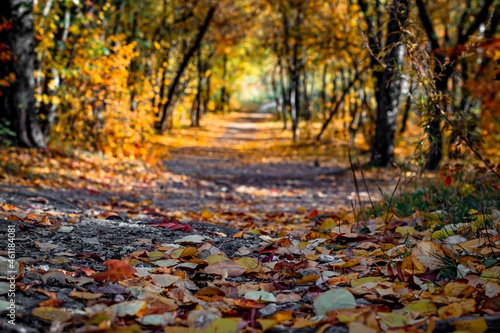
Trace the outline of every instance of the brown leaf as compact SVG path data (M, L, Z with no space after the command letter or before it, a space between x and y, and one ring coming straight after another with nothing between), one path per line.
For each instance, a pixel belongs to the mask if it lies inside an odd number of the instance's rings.
M205 273L223 276L223 275L227 274L228 277L235 277L244 274L247 269L243 267L237 263L231 260L222 260L208 266L204 270Z
M249 299L235 299L234 302L234 304L238 307L242 309L250 310L255 308L256 309L260 309L265 307L266 305L267 304L257 302L257 301Z
M38 203L47 204L45 205L49 204L49 200L43 197L39 196L37 197L29 197L25 200Z
M135 273L137 272L136 269L131 266L127 263L123 261L114 259L111 259L104 262L104 264L108 269L104 272L98 273L91 276L94 280L100 282L106 281L109 282L116 282L124 280L129 278L133 278Z

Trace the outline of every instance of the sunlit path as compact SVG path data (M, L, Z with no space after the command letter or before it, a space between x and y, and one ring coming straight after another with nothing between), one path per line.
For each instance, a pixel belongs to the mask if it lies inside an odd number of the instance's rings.
M170 159L165 162L166 169L174 174L186 176L191 185L168 190L167 198L175 198L178 194L190 205L184 208L195 210L211 207L218 210L265 212L296 211L301 207L311 207L323 211L335 211L339 209L348 209L354 196L354 186L349 173L331 175L342 167L327 162L323 166L315 165L313 160L288 160L275 154L271 148L281 131L279 125L269 129L266 122L273 115L261 110L261 112L233 112L231 116L217 124L220 135L207 137L197 146L178 147L170 150ZM379 197L374 193L375 200Z

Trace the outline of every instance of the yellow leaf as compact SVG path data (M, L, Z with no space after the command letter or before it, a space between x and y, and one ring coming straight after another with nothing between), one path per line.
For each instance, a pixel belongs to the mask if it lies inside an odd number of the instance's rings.
M261 270L261 266L256 258L247 257L243 257L238 259L235 261L243 267L247 269L247 272L257 272Z
M59 321L64 322L68 321L72 318L71 314L64 310L52 307L39 307L34 309L33 308L32 314L39 319L43 321L50 322L52 322L56 320Z
M376 333L380 331L376 329L365 325L362 323L357 322L353 322L348 325L349 331L349 333Z
M319 227L319 230L326 231L330 231L337 226L338 226L338 222L337 224L332 218L326 218Z
M419 312L419 316L426 316L434 314L437 310L437 308L435 304L428 300L419 300L415 302L408 305L403 308L403 310L410 312L411 311Z
M168 326L164 328L164 333L202 333L203 331L203 330L196 328L182 327L178 327Z
M239 324L242 320L241 318L231 317L229 318L224 318L218 319L212 322L203 332L212 333L210 332L225 333L233 333L238 331L237 328Z
M395 232L397 232L401 234L404 238L407 234L412 235L413 235L415 231L413 227L404 226L400 226L395 229Z
M380 312L382 313L378 313L383 323L389 327L389 328L396 327L402 327L407 325L410 323L411 319L409 316L405 316L401 314L392 312L390 313L384 313Z
M356 287L365 283L369 282L373 282L384 281L388 279L381 277L364 277L366 278L362 278L355 280L351 281L351 285L352 287Z
M71 297L75 299L83 299L88 300L99 299L104 294L100 293L80 292L81 291L72 290L69 295Z
M440 318L443 319L451 318L460 317L463 313L461 306L457 303L453 303L448 305L447 305L438 309L438 313Z
M273 319L257 319L256 321L260 324L263 332L267 331L277 325L277 321Z
M285 321L290 321L293 319L293 315L292 311L279 311L274 314L274 318L276 319L278 323L287 322Z
M487 269L481 274L481 278L492 281L497 282L500 280L500 267L498 266L494 266Z
M459 297L464 297L466 298L472 295L476 290L475 288L467 284L458 282L451 282L446 285L444 289L444 292L446 296Z
M208 210L204 209L201 214L201 219L206 220L211 220L213 217L212 212L211 214Z
M475 333L482 333L487 331L488 330L488 326L484 318L485 317L481 317L476 319L462 320L458 320L451 323L451 324L455 329L457 331Z

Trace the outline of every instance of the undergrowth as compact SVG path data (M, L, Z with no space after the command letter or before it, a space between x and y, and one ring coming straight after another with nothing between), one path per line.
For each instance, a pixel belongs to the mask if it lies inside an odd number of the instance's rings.
M384 194L383 209L387 209L390 203L393 212L398 216L409 216L413 214L417 211L426 214L435 214L444 224L453 223L460 223L472 221L477 213L483 214L487 214L491 213L491 209L500 209L500 201L499 180L489 173L481 172L477 170L471 171L447 171L438 179L426 179L415 182L408 188L399 192L392 198L392 203L390 194Z

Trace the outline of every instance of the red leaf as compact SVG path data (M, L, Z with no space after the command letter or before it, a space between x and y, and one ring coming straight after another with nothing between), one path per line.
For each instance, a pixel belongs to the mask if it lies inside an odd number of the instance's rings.
M185 223L183 223L175 219L170 219L166 225L169 229L170 230L176 230L180 229L184 232L189 232L193 230L193 228L189 225Z
M168 227L169 230L181 230L184 232L189 232L193 230L193 229L189 224L181 222L175 219L167 217L160 221L156 220L157 221L151 221L147 224L152 225L153 225L157 227Z
M449 174L445 179L445 185L448 186L450 185L452 181L452 178Z
M311 219L317 216L319 215L317 214L319 214L317 209L314 209L312 212L311 211L307 217L309 219Z

